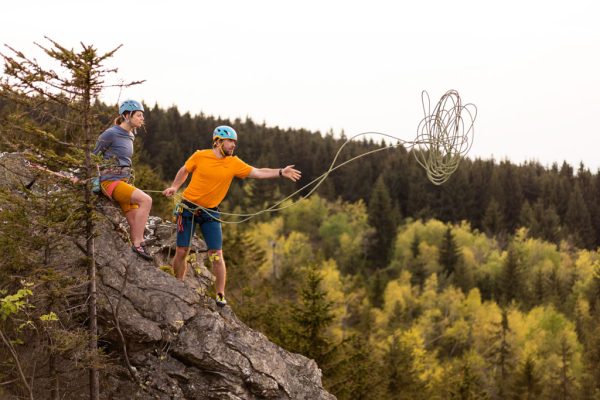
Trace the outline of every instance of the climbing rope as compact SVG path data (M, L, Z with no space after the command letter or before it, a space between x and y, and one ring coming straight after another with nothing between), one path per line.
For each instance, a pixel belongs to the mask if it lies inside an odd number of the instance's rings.
M365 132L354 135L341 145L336 153L328 169L321 175L286 197L267 208L253 213L235 213L219 212L223 215L241 219L232 221L212 216L217 221L227 224L237 224L245 222L261 214L279 211L292 206L312 195L331 173L341 167L362 157L401 146L412 150L416 160L425 170L428 178L434 185L440 185L447 181L458 166L462 157L466 155L471 148L474 134L474 124L477 114L477 109L475 105L470 103L463 106L457 90L449 90L441 97L431 113L429 96L426 91L422 91L422 103L424 115L418 126L416 139L412 141L406 141L395 136L379 132ZM376 135L395 140L394 144L368 151L336 165L337 160L346 145L357 138L367 135ZM199 205L192 209L180 202L181 196L175 201L175 207L183 206L193 212L199 210L212 211ZM306 195L295 202L284 203L313 185ZM144 190L146 192L163 193L157 190ZM468 114L463 117L463 110Z
M461 158L466 155L472 146L474 131L474 124L477 114L477 109L475 105L471 104L462 105L461 98L456 90L449 90L442 97L431 112L429 96L426 91L422 91L422 104L425 117L421 121L417 129L417 138L414 143L418 147L414 152L416 160L425 170L430 181L436 185L440 185L447 181L454 171L458 168ZM467 114L463 118L463 110Z

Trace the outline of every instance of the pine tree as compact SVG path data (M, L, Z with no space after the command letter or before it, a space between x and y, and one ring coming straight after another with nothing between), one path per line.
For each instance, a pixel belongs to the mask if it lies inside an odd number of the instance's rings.
M480 159L476 159L470 164L469 173L470 177L469 180L471 201L467 208L469 217L468 219L475 228L483 230L483 224L484 214L487 209L481 206L490 203L490 189L493 172L495 165L493 159L484 161Z
M326 383L326 387L340 400L362 400L381 399L385 398L386 389L383 371L384 366L382 366L376 355L375 350L368 342L365 338L355 335L345 341L339 352L341 358L338 362L335 369Z
M420 255L420 250L419 248L420 240L419 236L416 232L411 243L410 247L412 258L415 259Z
M540 374L538 371L537 366L531 355L529 355L517 373L516 377L514 390L516 399L525 400L535 400L539 399L542 392L542 388Z
M384 293L390 278L389 274L390 270L388 269L375 271L371 274L368 280L369 285L368 289L369 297L370 302L373 307L382 308L384 304Z
M85 237L85 252L88 275L88 291L89 351L92 355L92 360L89 364L90 399L99 400L99 364L94 361L94 354L98 356L96 302L96 268L94 252L94 199L91 193L91 178L96 174L93 166L91 150L101 126L98 116L97 98L104 87L106 76L115 71L104 66L106 60L113 56L117 49L101 54L92 46L82 44L79 51L69 49L48 38L49 47L38 45L49 59L61 66L62 70L53 69L9 47L11 55L2 54L5 64L5 74L2 80L0 95L16 104L15 112L7 117L2 126L3 146L16 150L27 150L35 155L32 160L44 173L57 175L53 170L81 169L83 173L80 177L82 184L70 186L71 195L75 197L71 205L71 217L80 218L69 233L74 236L78 233ZM44 260L49 260L49 252L45 253Z
M575 183L573 190L569 199L567 212L565 218L565 224L569 233L569 235L574 245L584 248L591 248L594 243L596 242L595 233L591 223L591 217L581 191L578 183Z
M426 278L426 272L425 267L419 257L420 253L419 247L420 241L418 234L415 234L412 241L410 246L412 258L408 262L408 269L411 273L411 282L418 285L421 288Z
M490 348L491 365L494 367L491 369L497 371L495 378L496 382L496 392L499 399L511 399L513 386L512 381L513 356L514 351L510 343L508 338L510 330L507 311L505 307L501 313L501 322L495 325L496 329L493 333L492 339L493 341Z
M396 232L396 225L398 218L394 213L392 201L382 175L377 180L373 188L369 202L368 213L368 219L369 225L375 229L375 235L373 239L368 252L369 258L373 263L374 269L378 269L385 268L390 258L392 247Z
M574 379L572 375L572 371L571 360L573 353L572 349L565 337L561 337L559 352L560 362L560 368L558 374L555 378L557 385L558 398L561 400L566 400L570 399L574 391L573 384Z
M519 226L527 228L531 232L535 232L539 230L533 209L528 201L524 201L519 218Z
M333 345L327 333L327 329L333 320L333 316L332 311L333 303L327 299L327 293L321 287L321 283L323 279L314 265L306 269L305 282L301 289L300 298L300 305L292 307L292 319L295 324L291 332L292 337L291 339L293 348L297 351L313 359L320 365L326 360L327 355L331 350Z
M560 217L558 215L554 206L545 207L542 198L534 204L534 217L537 222L537 224L532 227L531 235L551 242L556 244L560 243L561 235Z
M261 319L272 319L265 309L268 304L267 298L271 291L269 281L261 278L257 272L266 259L265 251L261 249L249 234L239 225L229 225L227 234L223 238L223 247L227 252L227 266L233 277L228 285L228 296L236 310L238 317L247 324L255 329L268 323Z
M504 227L504 218L502 213L500 209L499 203L493 198L489 203L484 214L482 222L482 226L484 230L488 235L493 236L498 234L503 231Z
M509 232L513 232L518 227L519 215L524 199L520 180L520 176L517 172L517 167L509 163L506 166L506 174L504 175L503 186L503 190L506 195L505 200L506 200L503 211L504 221ZM504 163L499 167L502 168Z
M386 374L388 397L400 400L411 400L424 399L426 394L424 385L419 378L417 372L414 367L414 356L410 347L400 341L398 337L394 336L390 345L384 356L384 362Z
M503 264L500 283L500 293L499 297L502 303L506 305L515 300L521 300L522 290L522 268L517 249L512 244L508 250L506 258Z
M482 400L486 398L480 387L480 381L474 372L470 360L466 359L462 363L460 374L457 378L460 379L456 383L456 387L450 390L450 399L457 400Z
M442 267L442 271L445 277L448 278L453 275L460 260L461 256L461 251L456 242L450 226L448 226L445 233L444 237L440 246L438 262Z
M598 321L598 317L596 317L592 323L590 323L582 333L583 339L583 345L586 350L583 355L584 367L586 372L585 375L585 384L587 391L590 395L585 398L595 399L594 394L600 394L600 325Z

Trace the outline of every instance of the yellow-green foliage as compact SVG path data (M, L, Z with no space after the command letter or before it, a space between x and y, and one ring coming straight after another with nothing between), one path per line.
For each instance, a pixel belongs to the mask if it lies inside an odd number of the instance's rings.
M370 232L368 224L368 216L364 202L360 201L356 203L344 203L339 201L334 204L329 206L328 214L323 220L318 230L319 236L316 240L321 242L321 247L327 257L331 257L335 259L342 270L346 270L350 269L353 260L360 257L364 250L365 240L365 236Z
M412 257L411 246L416 236L419 240L419 255L417 260L424 268L427 275L434 273L438 274L442 271L438 261L439 255L439 248L447 228L445 224L437 220L430 220L426 222L416 221L408 223L399 230L395 243L395 250L391 265L401 270ZM480 232L472 230L466 221L457 226L453 226L452 232L457 245L461 250L462 260L466 269L476 278L483 276L496 276L499 272L502 261L502 255L495 241Z
M348 203L340 201L330 203L315 195L283 211L279 217L274 218L267 222L253 224L248 231L255 244L265 252L265 261L260 270L263 277L269 276L273 271L273 267L280 263L282 268L290 263L285 259L296 258L292 264L298 265L319 255L324 259L330 258L335 259L339 270L346 271L356 269L359 262L364 256L365 242L370 230L367 221L368 217L364 202ZM298 244L303 250L294 249ZM308 249L310 256L303 249ZM272 262L275 255L275 263Z
M335 261L330 259L321 263L319 270L322 278L321 287L327 294L327 300L332 302L333 304L331 311L334 317L334 321L330 331L331 334L337 342L341 341L344 337L344 333L342 329L342 321L347 315L347 311L345 301L344 289L341 275L338 269Z
M411 369L428 391L430 391L440 386L443 375L443 369L437 359L435 351L431 351L427 349L423 333L418 325L406 330L399 330L393 335L388 336L385 342L385 350L389 349L394 337L397 337L401 346L411 349L412 361Z
M318 195L314 195L306 199L301 200L292 207L287 208L282 212L285 222L286 231L296 231L308 234L314 232L315 228L321 226L323 220L327 214L328 205L326 200L322 199Z
M550 306L546 307L536 307L526 314L513 310L508 318L513 334L514 348L521 362L530 357L537 362L543 385L547 390L547 395L551 393L552 388L557 386L557 378L560 374L560 370L563 366L563 357L564 355L569 366L569 375L576 380L581 379L582 369L582 345L578 342L574 324L563 315Z
M57 321L59 320L57 315L53 312L50 312L50 313L42 315L39 317L41 321L48 322Z
M419 220L407 224L399 230L395 243L395 249L394 260L402 264L408 261L411 257L411 253L410 246L416 235L422 243L426 243L430 246L434 246L439 247L443 236L446 230L446 225L439 221L435 220L431 220L425 223Z
M600 278L600 253L596 251L581 250L577 252L574 264L575 283L573 288L573 292L578 295L584 295L594 280Z
M389 282L385 290L383 310L374 310L376 317L374 343L391 343L394 336L411 343L415 358L414 368L420 371L420 375L431 386L440 385L447 388L450 384L448 379L468 362L483 386L494 384L486 375L494 368L491 350L497 343L502 319L500 307L493 301L482 301L479 290L475 288L465 294L453 287L448 287L439 293L436 275L429 276L421 292L410 284L410 276L406 271L397 279ZM582 347L577 338L574 324L551 306L534 307L530 312L523 312L513 307L508 311L508 329L505 336L510 352L506 359L518 366L529 357L535 361L548 397L557 383L557 379L566 363L570 380L579 381L582 377ZM389 331L386 324L396 309L405 310L409 307L418 307L422 313L408 327ZM579 303L582 315L589 313L589 305L582 298ZM592 273L592 267L587 265L586 276ZM418 365L416 360L427 360ZM588 263L590 257L582 255ZM447 374L441 371L455 371Z
M278 259L276 263L281 272L288 270L299 271L314 259L314 253L308 237L302 233L294 231L286 237L282 237L277 240L275 251L275 254Z
M416 289L413 289L410 284L410 273L404 270L398 279L389 282L384 292L384 305L383 310L373 309L375 320L375 325L383 330L389 323L391 318L393 318L395 312L406 313L410 309L414 308L417 302L416 293Z
M497 241L474 229L466 222L451 227L456 244L460 251L460 267L470 280L459 287L452 279L440 275L439 252L448 225L440 221L409 221L398 228L393 256L388 270L376 272L385 278L380 309L370 305L369 283L372 271L356 274L348 267L364 256L364 238L370 236L364 204L329 203L316 197L303 203L298 210L290 210L268 222L253 224L250 234L259 247L265 251L266 261L261 269L262 277L271 277L275 267L280 275L274 284L294 290L294 280L312 263L317 262L322 278L322 288L334 305L329 336L339 343L353 334L363 335L373 349L371 357L382 360L394 340L410 353L410 372L419 379L424 398L445 399L453 396L466 383L477 386L475 393L492 398L498 395L499 386L512 384L528 360L533 361L543 399L551 399L563 377L572 396L580 388L585 377L582 338L578 338L574 326L591 332L597 321L596 295L600 289L600 252L574 249L564 244L560 246L529 237L526 229L520 229L501 246ZM496 303L502 294L499 288L505 276L508 248L515 252L518 265L514 272L521 289L513 303ZM500 362L504 362L508 376L500 377ZM501 347L505 353L502 361L499 356ZM419 243L415 258L416 237Z
M10 295L0 298L0 320L5 321L12 316L17 314L29 307L28 297L34 293L30 289L26 287L18 290L15 294Z
M277 241L282 232L283 224L283 218L279 217L275 217L268 222L263 222L252 225L248 232L249 236L259 248L265 251L265 262L259 269L262 276L268 276L272 273L274 251L273 250L273 245L277 246Z

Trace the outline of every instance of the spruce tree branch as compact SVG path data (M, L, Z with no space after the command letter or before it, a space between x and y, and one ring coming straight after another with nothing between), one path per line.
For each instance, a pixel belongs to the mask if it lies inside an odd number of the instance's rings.
M3 386L12 384L20 379L18 378L14 378L16 379L8 380L10 381L0 382L0 386Z

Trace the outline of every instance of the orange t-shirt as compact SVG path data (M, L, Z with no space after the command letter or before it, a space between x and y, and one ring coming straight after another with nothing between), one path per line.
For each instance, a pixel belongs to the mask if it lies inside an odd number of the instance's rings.
M236 156L231 157L217 158L211 149L197 151L185 162L185 169L192 174L191 180L188 186L183 193L183 197L187 200L207 208L213 208L219 205L226 195L234 176L243 179L250 174L252 167L240 159Z

